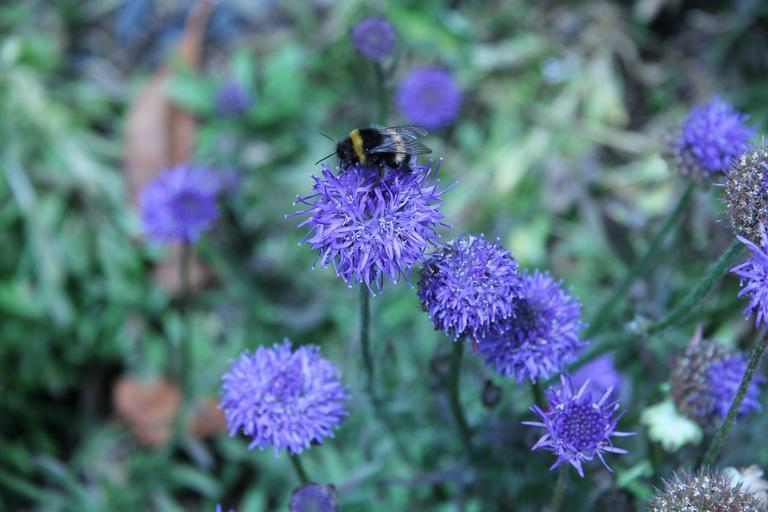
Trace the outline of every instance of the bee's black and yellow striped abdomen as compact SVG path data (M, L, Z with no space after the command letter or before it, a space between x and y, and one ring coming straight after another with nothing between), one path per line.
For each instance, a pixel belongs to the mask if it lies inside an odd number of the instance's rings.
M399 167L413 154L422 154L432 152L427 147L420 143L417 139L426 135L426 130L418 127L370 127L351 130L347 138L338 143L336 153L340 160L342 168L352 164L360 164L394 168Z

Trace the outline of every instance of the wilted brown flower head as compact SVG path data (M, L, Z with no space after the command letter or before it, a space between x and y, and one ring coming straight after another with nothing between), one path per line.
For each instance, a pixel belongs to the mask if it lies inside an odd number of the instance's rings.
M675 474L671 480L665 481L663 491L659 491L649 500L649 512L764 512L765 509L756 495L745 490L741 483L734 484L730 478L717 471L707 470L700 470L692 474L686 472Z
M764 145L753 148L742 154L735 163L728 174L725 189L726 213L735 232L754 242L760 243L760 223L768 223L768 146Z

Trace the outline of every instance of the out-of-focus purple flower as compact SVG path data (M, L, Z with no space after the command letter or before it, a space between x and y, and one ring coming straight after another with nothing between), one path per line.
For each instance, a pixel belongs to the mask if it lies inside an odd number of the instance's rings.
M520 294L521 282L516 261L508 250L496 242L490 243L483 237L461 236L425 260L422 274L418 284L418 295L423 308L428 314L435 328L456 339L467 337L477 339L488 335L499 327L499 323L513 315L515 302Z
M385 18L381 16L372 16L362 20L350 30L350 34L354 45L357 51L362 55L376 61L382 61L391 53L397 42L397 36L394 28L390 22Z
M746 360L741 353L735 353L729 356L713 362L710 366L708 372L708 389L712 404L712 412L722 418L726 417L740 385L748 365ZM765 382L765 378L761 375L756 375L748 388L739 411L739 415L743 415L761 411L762 407L759 400L760 388Z
M218 217L216 198L218 188L215 184L215 178L208 169L184 164L163 172L143 188L139 197L139 203L144 230L151 240L159 243L174 242L194 242Z
M217 504L215 512L225 512L220 504ZM231 509L227 512L237 512L233 509Z
M579 368L572 376L573 387L580 388L585 382L589 381L589 385L588 389L596 395L604 393L607 389L612 388L617 395L621 392L623 378L621 374L615 369L613 357L609 354L604 354L588 362Z
M309 243L319 254L315 263L323 267L332 263L338 276L348 283L365 283L373 294L382 289L384 276L396 284L401 277L408 280L412 266L422 260L428 247L438 241L437 226L450 227L442 222L443 216L439 210L445 189L439 189L439 181L435 178L440 166L439 162L435 170L431 166L417 166L410 172L394 169L383 169L360 166L350 166L335 175L328 166L323 165L321 177L314 177L314 194L297 198L297 202L306 205L305 209L289 215L309 215L308 219L300 223L299 227L308 226L308 232L303 241Z
M562 287L562 283L555 280L547 273L536 270L531 274L525 272L521 275L522 287L514 306L514 314L501 324L502 331L491 334L479 340L479 350L486 358L487 363L493 365L501 376L514 375L518 382L522 382L527 378L535 383L540 378L546 379L563 370L566 365L575 359L579 351L586 346L586 342L579 339L579 333L582 328L580 303Z
M765 326L768 319L768 235L764 224L760 224L760 245L756 244L741 236L736 237L749 248L752 254L750 258L730 270L739 276L742 288L739 293L739 297L746 296L751 300L744 312L747 315L754 315L756 327L760 328Z
M596 455L610 472L611 470L603 458L603 452L622 454L629 453L625 450L614 446L611 437L629 436L635 433L616 431L616 426L623 413L618 414L619 402L607 402L612 389L607 390L597 401L593 400L592 395L588 390L588 381L575 391L569 377L561 376L562 387L558 389L550 388L547 393L549 405L546 411L536 405L530 409L541 418L542 422L523 422L524 425L546 428L546 433L537 441L531 450L542 449L555 453L559 458L549 469L551 470L566 462L575 467L580 476L584 476L582 463L592 461Z
M290 512L334 512L338 510L336 500L336 491L333 485L308 484L296 489L293 493L290 503Z
M441 68L415 68L401 81L397 93L397 103L402 116L409 122L430 129L437 129L451 124L457 118L462 102L462 92L451 73Z
M250 109L252 102L252 95L247 89L235 80L228 80L219 86L215 94L215 101L216 109L220 115L233 117L243 115Z
M706 427L718 426L726 415L735 397L747 366L747 361L740 352L709 339L702 339L700 327L689 343L683 356L677 360L670 376L671 396L679 410ZM761 410L759 400L760 388L765 382L765 378L759 374L752 381L738 414L743 415Z
M333 437L333 430L347 414L343 405L349 395L341 381L339 373L332 363L321 357L318 346L305 345L293 350L289 341L270 347L260 347L253 353L244 353L232 363L231 369L223 375L222 400L220 407L224 412L231 435L235 436L238 431L253 438L248 448L273 446L276 456L283 447L295 455L315 442L321 444L324 437Z
M700 107L693 108L683 124L676 138L672 140L666 152L668 160L684 175L707 179L713 176L727 171L733 160L745 150L754 130L746 125L748 116L734 109L730 103L716 96L707 104Z

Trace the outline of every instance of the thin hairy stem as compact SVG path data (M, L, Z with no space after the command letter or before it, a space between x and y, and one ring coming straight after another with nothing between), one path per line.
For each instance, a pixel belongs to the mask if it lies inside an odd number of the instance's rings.
M304 485L308 484L310 481L304 468L299 455L297 454L290 454L289 457L290 460L295 473L299 481Z
M451 410L458 430L467 455L472 454L471 432L468 425L460 399L459 387L461 369L464 349L464 342L456 340L453 344L453 350L450 368L449 393L449 398Z
M559 512L563 501L568 482L568 466L565 464L561 464L559 468L558 477L554 493L550 507L550 512Z
M191 244L184 242L181 247L180 264L179 268L180 276L180 309L182 321L182 329L178 347L178 378L185 401L191 398L190 382L191 362L191 337L190 316L191 288L191 270L192 248Z
M359 312L360 316L359 325L359 341L363 362L363 366L366 373L366 390L373 402L375 402L375 391L374 366L370 343L370 293L365 284L361 284L359 290Z
M646 272L656 257L663 242L681 217L693 194L695 185L692 180L678 200L676 205L655 234L642 257L636 259L614 291L602 305L593 316L585 333L585 337L589 338L600 330L610 318L610 314L622 301L630 287L636 279Z
M762 336L760 340L752 351L748 364L737 392L724 421L711 443L702 461L702 467L711 467L713 464L723 443L727 437L738 413L748 390L751 384L763 355L768 345L768 336Z

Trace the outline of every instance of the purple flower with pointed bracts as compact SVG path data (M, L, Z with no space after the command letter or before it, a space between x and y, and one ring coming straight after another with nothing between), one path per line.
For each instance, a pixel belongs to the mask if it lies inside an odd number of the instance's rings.
M730 103L716 96L707 104L693 109L684 122L676 138L672 140L666 151L668 160L684 175L705 178L727 171L733 160L747 148L748 142L755 131L746 125L748 116L734 109Z
M296 489L293 493L290 503L290 512L334 512L338 510L336 500L336 488L332 485L307 484Z
M218 87L215 96L215 101L216 109L220 115L233 117L243 115L250 109L252 101L252 97L250 92L246 88L236 81L232 80L228 80Z
M381 16L372 16L362 20L351 29L350 33L353 44L358 52L365 57L377 61L382 61L391 53L397 42L397 36L394 28L390 22L385 18Z
M162 173L144 187L139 196L139 203L144 230L151 240L159 243L174 242L195 242L203 231L207 229L218 217L216 195L219 190L215 176L209 170L189 165L180 165Z
M738 240L747 246L752 252L752 257L730 270L739 276L742 288L739 293L738 297L747 296L751 301L744 311L745 315L754 315L757 329L765 326L768 321L768 234L764 225L760 223L760 241L759 245L741 236L737 236Z
M437 226L450 227L442 222L443 216L439 210L445 189L441 190L436 176L440 166L439 162L434 171L431 166L415 166L412 171L405 172L398 169L383 169L361 166L351 166L334 175L328 166L323 165L321 177L314 177L314 194L296 199L307 208L288 216L301 215L310 216L298 226L308 226L308 232L303 241L308 243L320 253L315 263L323 267L332 263L338 276L348 283L365 283L372 292L381 291L384 276L396 284L402 276L408 282L412 266L422 260L428 247L438 242Z
M469 336L474 339L486 336L500 327L499 323L513 315L515 303L520 294L521 282L516 261L508 250L497 242L489 243L484 237L464 236L457 239L427 259L418 286L418 295L423 308L427 312L435 327L455 339Z
M609 354L605 354L591 360L576 370L572 376L572 383L575 388L581 387L585 382L589 381L589 385L588 390L597 395L604 393L609 388L618 394L621 392L623 381L622 375L615 369L613 357Z
M522 287L514 306L514 315L502 323L501 330L479 340L479 350L486 358L487 363L495 366L497 372L503 376L514 375L518 382L522 382L527 378L535 383L538 379L546 379L563 370L566 365L576 359L578 353L587 343L579 339L579 333L582 328L580 304L562 285L547 273L536 270L531 274L525 272L521 275Z
M585 382L576 392L569 377L561 376L562 387L558 389L550 388L547 393L549 405L546 411L535 405L530 409L541 418L542 422L523 422L524 425L546 428L546 432L535 444L531 450L542 449L555 453L559 458L549 469L551 470L566 462L575 467L580 476L584 476L582 463L592 461L596 455L610 472L611 470L603 458L603 452L621 454L629 453L625 450L614 446L611 437L618 437L634 435L634 433L616 431L616 426L623 413L617 414L620 405L617 401L607 402L612 389L606 390L599 400L594 401L591 393L587 390L589 383Z
M441 68L415 68L400 83L397 93L397 103L402 116L411 123L430 129L437 129L451 124L457 118L462 102L462 92L451 73Z
M248 449L273 447L276 455L284 448L293 454L297 454L314 442L322 444L324 437L333 437L333 430L347 414L343 405L349 395L341 381L339 373L333 364L321 357L318 347L310 345L301 346L293 350L289 341L270 347L260 347L253 353L244 353L232 363L231 369L223 375L222 400L220 407L224 412L231 435L235 436L238 431L253 438Z
M708 394L711 402L712 412L722 418L726 417L746 371L748 364L742 354L737 352L712 362L708 370ZM761 411L762 407L759 400L760 388L765 382L765 378L761 375L756 375L747 390L738 414L743 415Z

